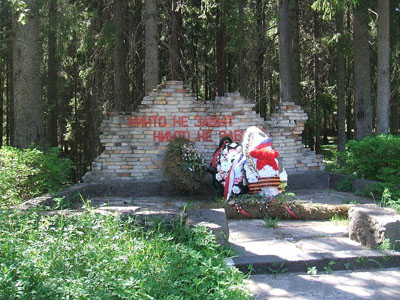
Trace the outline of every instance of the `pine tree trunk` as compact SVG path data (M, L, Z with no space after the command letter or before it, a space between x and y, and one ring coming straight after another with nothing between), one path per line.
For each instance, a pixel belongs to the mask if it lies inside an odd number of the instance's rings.
M7 141L7 145L15 146L14 137L14 129L15 125L14 118L14 86L13 73L13 69L12 50L8 51L7 60L7 81L6 85L7 103L7 122L6 129ZM10 20L8 28L11 32L11 13L10 16Z
M353 31L354 39L354 110L356 130L355 139L360 140L372 134L372 108L371 89L370 66L369 41L368 22L367 9L361 4L354 9Z
M0 147L4 146L3 145L3 134L4 114L4 95L5 97L4 88L4 78L6 78L5 67L5 60L3 57L2 53L0 53ZM2 34L0 32L0 38L2 38Z
M347 74L346 87L346 139L349 140L353 139L354 119L353 111L354 103L354 93L350 91L352 91L354 87L354 73L353 71L354 67L349 59L346 65ZM352 29L351 19L352 15L350 8L347 8L346 15L346 31L350 32Z
M265 49L264 45L265 41L265 23L264 0L257 0L257 19L258 35L257 64L256 68L257 80L257 91L256 98L259 104L259 112L261 117L264 118L266 117L266 98L264 76L264 59Z
M157 40L157 0L146 0L145 3L145 84L145 94L147 95L156 87L159 82L159 60Z
M48 41L48 63L47 104L48 115L47 118L47 136L49 145L55 147L58 145L57 134L57 117L58 113L57 96L57 61L56 57L57 39L57 0L49 0L48 5L49 28Z
M378 68L377 87L377 134L384 134L389 132L389 113L390 91L390 11L389 9L390 5L389 0L378 0L378 63L377 70Z
M336 15L336 32L340 35L336 51L336 60L337 82L337 109L338 123L337 127L338 133L338 151L342 152L345 151L346 136L345 129L346 110L345 95L345 59L343 51L343 36L344 32L343 19L343 11L339 10Z
M226 26L224 10L223 5L224 7L224 0L216 0L217 7L216 10L216 24L217 28L216 43L216 60L217 68L216 80L217 96L223 96L226 91L226 76L227 78L226 71Z
M134 6L133 35L134 46L133 47L134 69L134 78L133 101L133 108L136 108L141 102L144 96L144 82L143 78L144 72L144 60L143 41L144 33L142 21L143 0L135 0Z
M314 110L314 124L315 146L314 148L317 153L320 153L320 148L321 144L320 140L321 128L321 120L322 114L320 104L319 104L321 92L321 82L319 77L321 73L321 66L320 57L319 53L315 50L313 59L314 61L314 70L313 74L314 80L314 104L313 102ZM320 38L320 20L318 14L314 11L314 22L313 27L314 37L314 43L317 44Z
M238 65L239 63L238 70L239 68L238 76L238 80L237 78L240 93L243 95L247 95L247 70L245 60L245 43L240 43L239 47L239 60ZM244 10L245 0L239 0L238 3L238 10L239 14L240 22L239 28L244 28L245 24L244 15ZM244 30L240 30L238 34L240 35L241 39L245 40L245 34Z
M43 121L43 107L40 77L40 64L39 43L38 39L39 35L38 29L39 21L39 12L36 0L26 0L25 2L29 11L25 17L26 24L22 25L18 20L18 16L13 12L13 29L14 33L13 46L13 60L14 92L15 136L15 145L19 148L25 148L34 143L43 149L45 142L45 133Z
M291 82L291 48L290 31L289 8L289 0L278 0L278 33L279 55L279 66L280 88L280 102L288 102L292 101L292 88L293 86Z
M126 0L114 0L114 13L115 35L114 58L114 110L118 111L122 111L126 110L127 106L128 91L127 58L127 46L125 36L125 20Z
M291 62L290 64L292 69L291 72L292 77L291 79L292 101L296 103L297 105L301 105L300 82L300 55L299 32L299 0L290 0L289 6L290 24L290 30L291 52L290 56Z
M169 14L168 18L169 24L169 57L170 79L173 80L182 80L181 71L180 72L181 67L180 65L181 61L180 46L179 42L180 30L180 10L181 9L177 10L177 0L168 0L169 4Z

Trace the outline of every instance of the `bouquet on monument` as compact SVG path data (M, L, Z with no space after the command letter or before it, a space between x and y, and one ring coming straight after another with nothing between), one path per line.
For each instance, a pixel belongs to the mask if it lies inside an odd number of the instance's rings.
M191 193L195 193L199 191L202 185L201 182L205 174L205 160L195 147L194 144L185 138L175 138L168 143L166 155L163 160L163 170L169 181L175 185L180 191Z
M205 161L203 157L194 146L193 144L189 142L182 145L182 155L184 162L182 166L182 170L188 172L186 171L193 172L199 172L197 173L202 174L204 173Z

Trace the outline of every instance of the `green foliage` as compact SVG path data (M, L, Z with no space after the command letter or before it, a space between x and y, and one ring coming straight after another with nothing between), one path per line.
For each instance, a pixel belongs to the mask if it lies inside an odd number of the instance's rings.
M361 141L349 141L347 144L347 150L343 153L338 155L338 161L342 161L344 165L337 165L334 171L354 176L358 178L380 181L381 183L374 184L368 187L366 191L356 193L365 196L371 196L383 204L399 210L400 204L400 136L386 135L380 135L373 137L367 137Z
M392 246L390 242L390 239L386 238L387 239L384 239L382 243L376 248L379 250L385 251L387 250L391 250Z
M335 224L338 225L348 225L349 221L347 217L342 217L336 214L335 214L331 217L330 221Z
M326 20L331 20L336 12L336 11L340 10L344 10L349 5L357 5L358 1L356 0L315 0L312 5L312 9L318 12L322 13L322 18Z
M169 180L179 189L185 192L194 193L199 191L201 187L201 182L204 176L204 160L192 143L185 138L176 138L169 142L167 147L167 151L163 161L163 170L168 177Z
M278 226L279 218L275 217L277 218L264 218L264 221L266 225L266 227L271 228L277 228Z
M391 183L400 184L400 136L386 135L380 135L373 137L367 137L360 141L349 141L347 144L347 150L338 157L344 161L344 166L340 168L340 172L360 178L368 179Z
M307 267L307 274L310 275L317 275L318 270L317 270L316 266L312 266L314 267Z
M44 152L34 148L20 150L12 147L4 147L0 149L0 189L1 197L0 206L17 204L23 201L47 192L53 192L59 190L62 185L70 183L72 167L72 162L68 159L59 157L59 148L50 148Z
M243 275L234 268L227 267L224 260L227 253L216 244L214 236L205 228L189 229L181 223L166 227L159 224L146 230L133 225L131 221L125 222L114 216L99 215L90 210L66 219L62 216L41 216L34 212L24 213L14 211L0 210L0 299L248 299L247 294L242 288Z
M285 262L278 264L278 262L273 262L272 265L272 269L270 266L268 269L270 273L276 275L285 273L289 270L286 268L285 267Z
M326 274L331 274L332 272L332 268L336 263L332 260L330 261L329 261L328 265L324 267L324 270Z
M345 192L351 192L353 188L353 180L348 178L346 178L337 184L337 190Z

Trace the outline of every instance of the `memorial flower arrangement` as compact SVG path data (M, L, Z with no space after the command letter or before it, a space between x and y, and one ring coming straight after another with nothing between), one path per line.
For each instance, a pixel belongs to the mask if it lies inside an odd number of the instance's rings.
M168 143L166 154L163 161L163 170L170 182L174 184L180 191L191 193L195 193L199 191L202 185L201 182L205 174L205 160L195 147L194 144L185 138L175 138Z
M204 173L205 161L201 154L197 150L192 143L186 143L182 145L182 150L181 148L182 155L184 162L182 166L182 170L186 172L188 171L191 172L199 172L197 173L202 174Z

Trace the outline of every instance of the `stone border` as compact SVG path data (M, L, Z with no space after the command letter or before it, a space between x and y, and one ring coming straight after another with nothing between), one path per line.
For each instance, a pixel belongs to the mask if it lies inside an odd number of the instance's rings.
M345 180L350 180L352 183L352 188L351 192L360 191L368 191L368 188L376 184L380 184L381 182L371 180L361 179L356 178L349 175L342 174L329 172L325 172L329 177L329 188L332 188L337 190L338 185Z
M120 180L98 181L73 185L53 196L49 195L44 195L27 201L20 205L21 210L28 207L42 204L47 206L56 204L53 199L57 197L64 197L65 201L75 201L80 200L80 195L85 198L114 196L117 197L129 197L134 196L138 197L161 196L181 196L186 194L178 191L171 183L163 179L157 180L142 180L124 181ZM318 170L308 171L300 173L293 173L288 175L288 191L310 189L319 189L336 188L340 182L346 179L353 180L353 192L356 190L366 190L366 188L378 182L369 180L357 179L347 175L326 172ZM209 196L211 200L218 195L210 188L204 188L201 193L193 195ZM205 186L209 186L211 180L208 174L204 181Z

